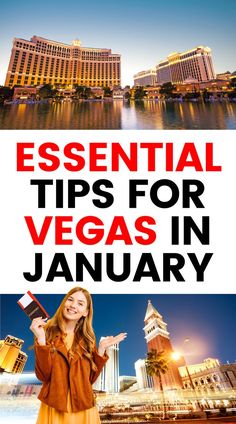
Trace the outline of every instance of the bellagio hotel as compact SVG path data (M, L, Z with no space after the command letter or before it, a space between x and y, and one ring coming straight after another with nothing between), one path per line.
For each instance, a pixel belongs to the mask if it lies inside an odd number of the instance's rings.
M6 86L12 87L16 85L28 86L48 84L60 84L71 85L76 84L91 87L109 87L120 86L121 82L121 55L112 53L110 49L102 48L93 48L81 47L80 41L76 40L70 45L45 39L34 35L29 42L23 39L15 38L13 42L13 46L5 83Z

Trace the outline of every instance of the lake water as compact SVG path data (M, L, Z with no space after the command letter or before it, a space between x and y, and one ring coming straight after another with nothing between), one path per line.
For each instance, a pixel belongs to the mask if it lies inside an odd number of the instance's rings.
M47 104L25 104L0 106L0 129L236 129L236 103L228 102L214 102L210 103L198 102L179 102L163 101L159 102L153 101L146 101L125 103L119 100L114 101L80 102L70 102Z

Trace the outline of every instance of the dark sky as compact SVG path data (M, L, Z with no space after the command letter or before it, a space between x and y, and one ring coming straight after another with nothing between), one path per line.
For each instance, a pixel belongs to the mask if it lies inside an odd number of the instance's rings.
M218 358L222 363L236 361L236 344L235 339L236 317L236 295L146 295L93 295L94 311L94 327L97 340L102 336L113 335L124 331L128 333L128 337L120 346L120 375L135 375L134 363L137 359L144 358L146 353L146 344L143 330L144 324L143 320L145 315L148 299L151 299L153 305L163 317L164 321L168 324L168 329L174 349L184 354L187 363L197 363L208 357ZM33 336L29 329L30 321L24 313L16 303L21 295L1 295L1 340L8 334L21 338L25 341L23 349L29 356L25 370L33 370L34 364L33 351L29 351L28 347L32 344ZM48 295L36 295L50 315L53 315L63 296L55 294ZM183 342L186 337L190 339L188 343Z

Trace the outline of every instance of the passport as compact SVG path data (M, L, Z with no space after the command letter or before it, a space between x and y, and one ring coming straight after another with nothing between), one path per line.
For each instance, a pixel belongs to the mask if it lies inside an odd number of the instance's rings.
M35 296L29 291L27 291L27 293L22 296L17 302L18 304L30 319L33 320L34 318L41 317L44 319L49 318L49 315L43 307Z

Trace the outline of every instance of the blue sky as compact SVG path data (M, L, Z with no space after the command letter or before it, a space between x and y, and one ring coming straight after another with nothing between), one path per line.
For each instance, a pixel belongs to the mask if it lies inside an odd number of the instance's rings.
M188 364L200 362L204 359L211 357L220 359L223 363L236 361L236 344L234 335L236 326L236 295L134 295L112 295L93 295L94 309L94 327L97 340L102 336L113 335L124 331L128 333L128 337L120 346L120 375L135 375L134 363L137 359L144 358L147 351L143 328L148 299L151 299L152 303L163 316L163 320L167 323L172 343L174 349L183 353ZM26 350L33 342L33 336L29 328L31 322L17 304L20 295L1 295L1 339L9 334L21 338L25 341L23 349L29 355L26 370L33 370L34 366L33 352ZM51 316L56 310L63 296L55 294L36 296ZM186 338L190 339L189 343L183 343Z
M76 0L66 2L59 0L33 2L26 0L18 1L12 0L1 5L1 23L0 34L1 44L0 67L0 84L4 84L13 38L18 37L28 39L32 36L36 35L70 44L74 38L81 39L83 46L111 48L114 53L120 53L122 57L122 84L133 84L132 75L138 71L150 68L173 51L183 51L199 45L206 45L212 48L215 68L216 72L231 71L236 71L235 39L236 31L235 22L236 4L235 0L228 0L224 2L220 0L200 0L196 1L188 0L145 0L147 1L133 0L113 2L106 0L84 2Z

